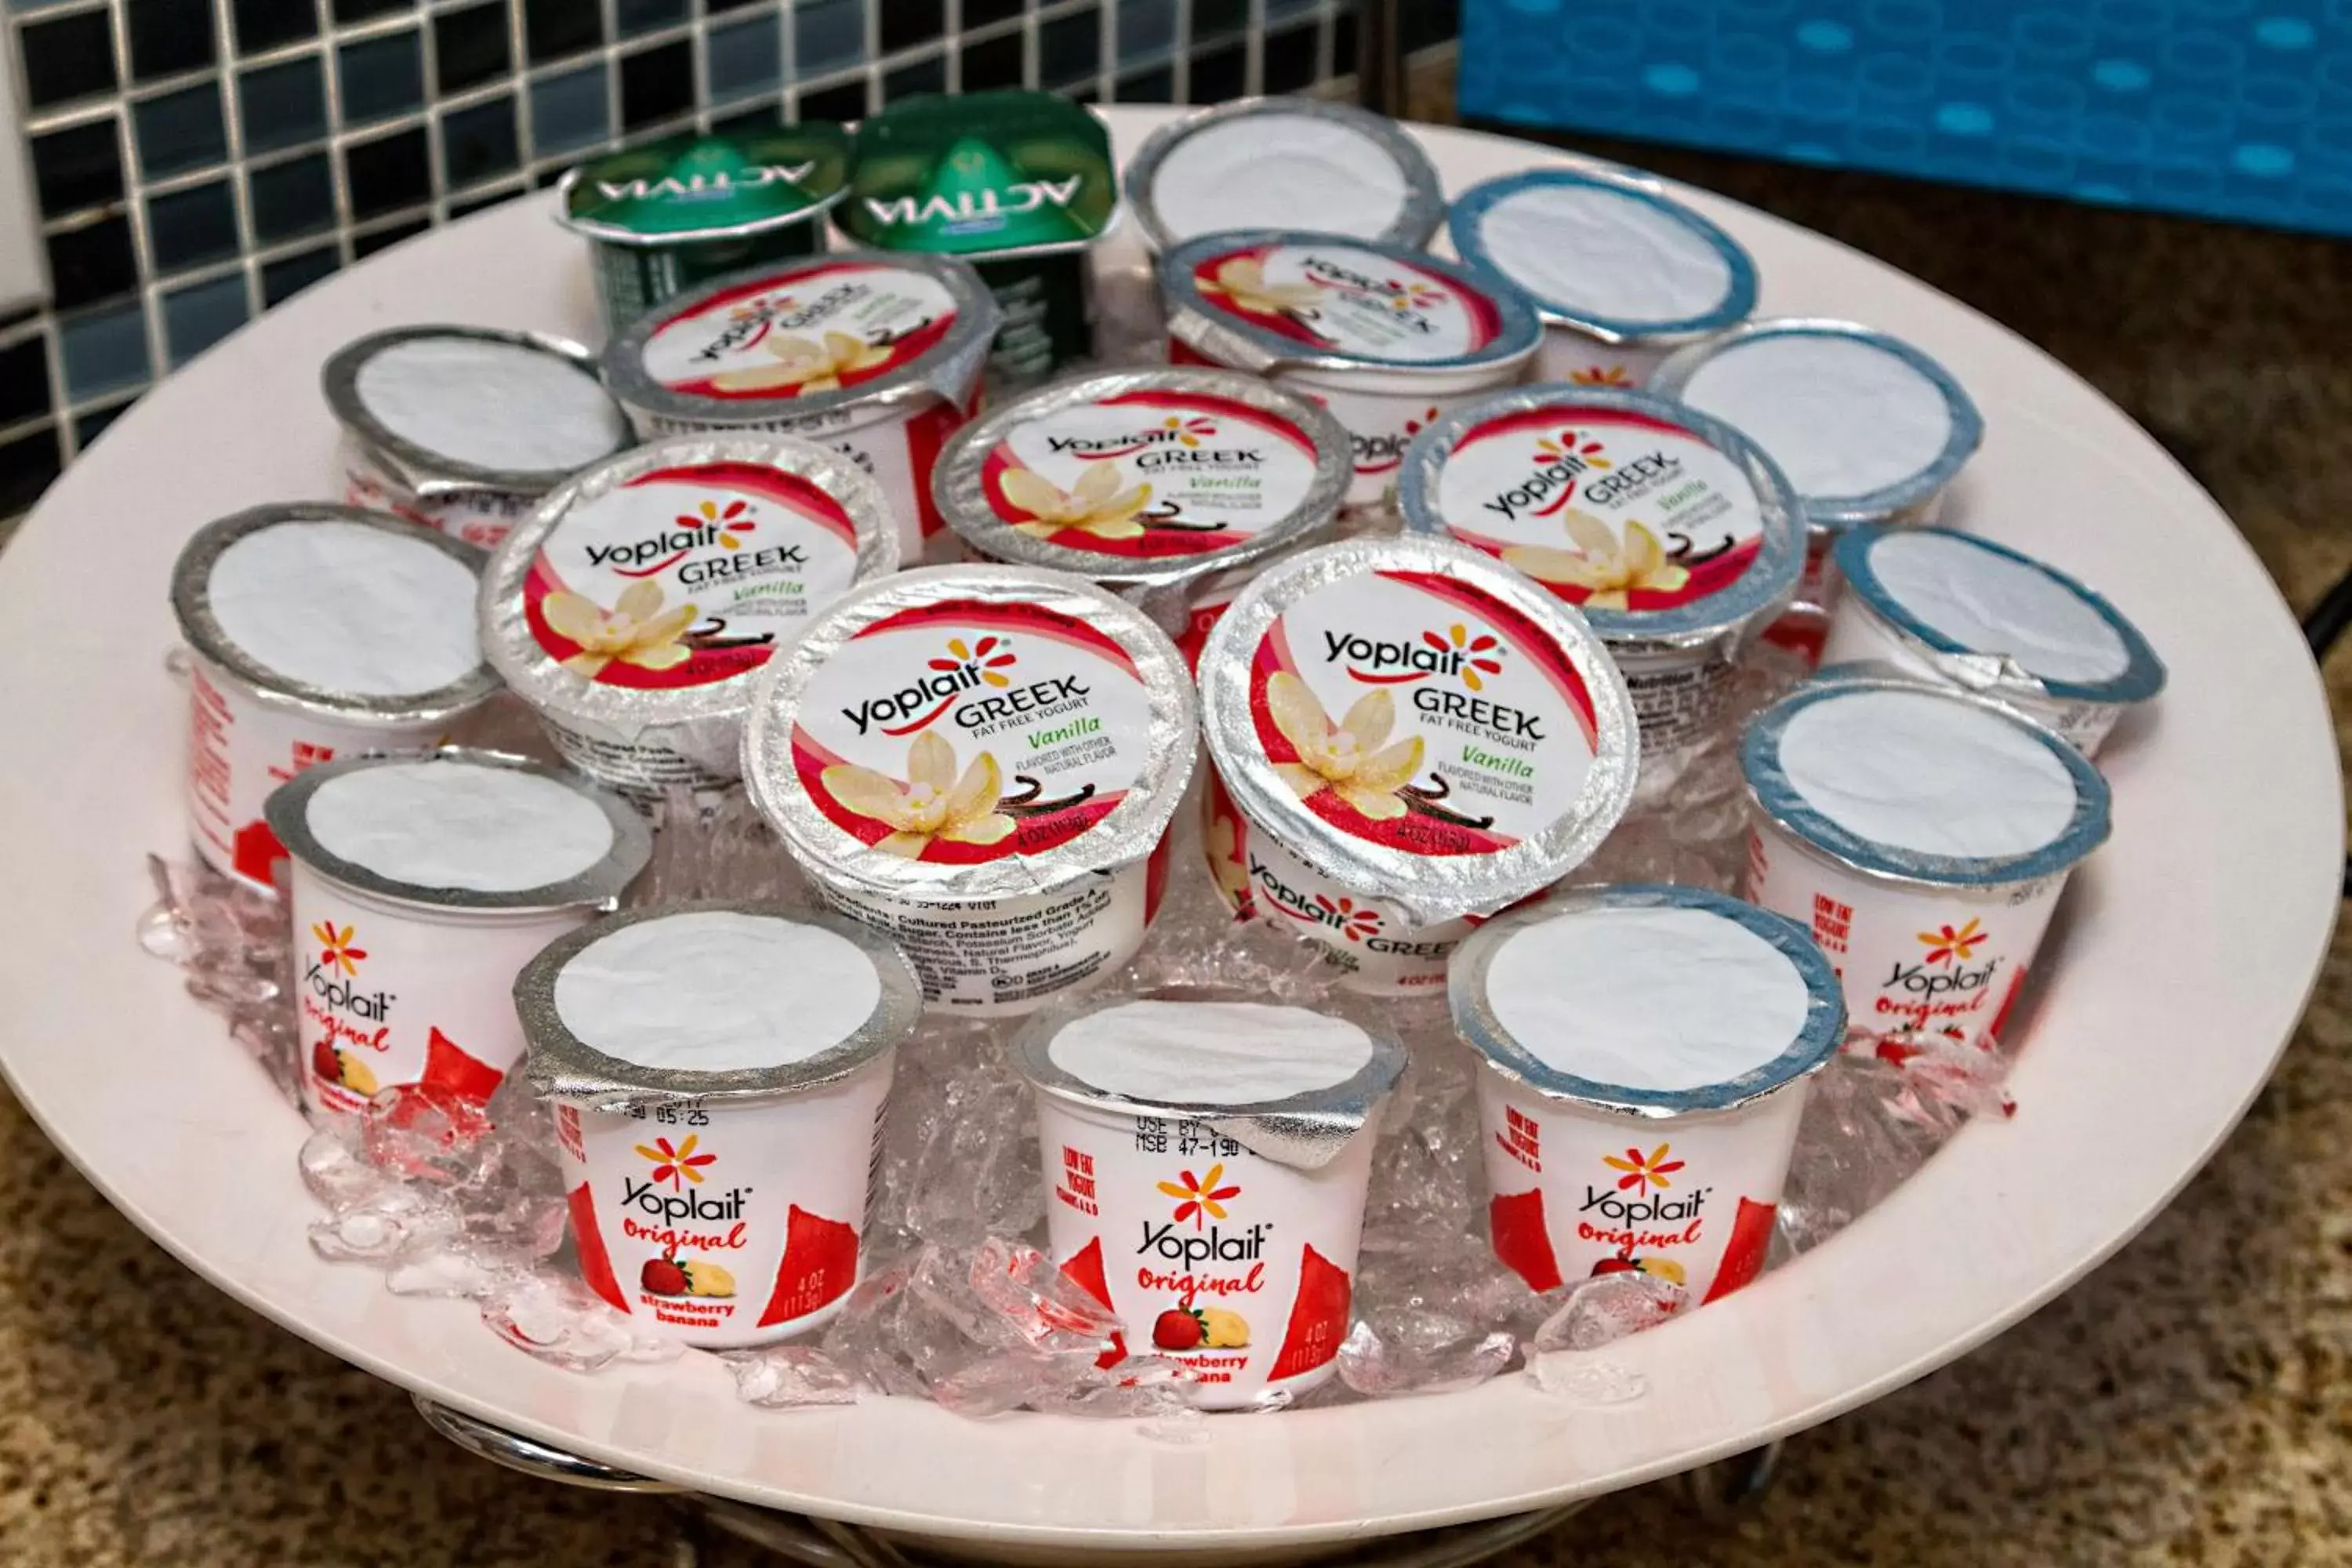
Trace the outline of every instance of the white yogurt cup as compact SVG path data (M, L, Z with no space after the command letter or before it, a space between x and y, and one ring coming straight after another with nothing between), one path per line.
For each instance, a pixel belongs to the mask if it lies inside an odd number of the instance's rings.
M1992 697L2046 725L2092 756L2126 710L2156 698L2166 682L2165 665L2136 627L2108 602L2070 576L2003 545L1953 531L1862 528L1843 536L1836 546L1837 568L1850 586L1832 616L1824 656L1830 662L1885 661L1910 674Z
M914 964L931 1008L995 1016L1023 1013L1118 970L1138 951L1164 880L1163 837L1195 764L1197 705L1177 649L1141 612L1081 579L1037 569L981 565L921 569L869 585L834 606L765 677L745 733L742 767L751 799L828 904L894 937Z
M1826 1064L1843 1040L1844 1015L1836 974L1800 924L1707 889L1630 884L1560 892L1538 908L1492 921L1461 947L1452 969L1448 994L1457 1031L1485 1058L1476 1079L1493 1245L1497 1258L1539 1292L1606 1273L1635 1268L1682 1288L1687 1305L1709 1303L1751 1281L1763 1268L1811 1073Z
M607 460L558 489L500 547L483 575L482 639L498 671L537 714L571 764L646 803L669 785L721 788L738 776L740 729L758 672L856 584L896 570L898 536L880 488L849 459L793 437L747 435L667 437Z
M1051 1251L1065 1273L1120 1318L1126 1331L1112 1352L1171 1359L1185 1368L1187 1395L1202 1409L1279 1408L1330 1379L1346 1333L1380 1109L1406 1063L1402 1045L1341 1017L1209 992L1174 990L1150 997L1088 998L1040 1016L1013 1043L1015 1064L1036 1090Z
M1209 369L1102 372L1066 378L973 420L950 441L934 471L935 500L950 525L974 552L990 560L1069 572L1099 584L1145 608L1172 635L1183 629L1192 595L1212 577L1242 582L1267 557L1328 534L1352 471L1348 434L1322 407L1250 375Z
M1841 973L1850 1026L1874 1037L1937 1036L1992 1047L2014 1004L2068 874L2108 837L2109 788L2087 759L2056 735L1989 699L1900 679L1831 671L1801 687L1749 722L1741 749L1752 822L1747 895L1759 904L1804 923Z
M1177 247L1160 258L1160 276L1176 362L1220 364L1258 374L1325 405L1351 434L1355 475L1345 500L1350 507L1377 504L1391 488L1408 440L1460 402L1520 380L1542 337L1534 312L1517 293L1466 268L1401 247L1339 236L1276 229L1212 234Z
M1210 794L1209 855L1231 905L1325 946L1353 988L1386 994L1442 986L1446 956L1473 922L1555 882L1579 866L1622 816L1633 786L1637 747L1631 699L1604 649L1577 616L1527 579L1466 547L1430 538L1355 541L1307 550L1266 570L1216 623L1199 662L1204 729L1221 790Z
M1448 215L1448 234L1455 253L1507 280L1532 300L1546 325L1537 374L1540 380L1593 385L1644 385L1668 353L1746 321L1757 300L1757 273L1748 252L1719 226L1633 174L1543 167L1483 182L1457 196Z
M412 750L433 745L499 688L475 632L473 607L484 557L475 547L381 513L323 502L256 508L207 524L184 548L173 570L172 605L191 654L188 789L192 844L209 867L267 893L284 852L264 819L263 803L278 784L311 765L354 752Z
M915 975L889 942L846 920L782 906L713 903L632 910L568 934L534 958L513 986L513 1006L529 1038L528 1078L552 1105L577 1265L584 1284L651 1332L710 1348L740 1348L802 1335L830 1321L860 1276L872 1175L897 1048L913 1031L921 1009Z
M574 472L633 444L628 418L598 381L594 357L577 344L541 334L463 326L397 327L360 339L329 359L320 374L325 397L345 433L342 447L347 499L490 549L549 491Z
M1000 311L987 288L968 265L952 258L850 250L785 262L731 275L666 301L614 338L602 361L604 379L641 434L772 431L805 437L845 453L879 483L898 523L901 558L915 562L941 523L929 497L930 468L941 446L972 410Z
M1657 372L1650 386L1739 429L1773 458L1799 498L1810 536L1806 570L1798 588L1798 602L1827 610L1835 605L1839 582L1830 553L1839 535L1863 524L1924 525L1936 521L1950 484L1982 441L1982 417L1957 380L1937 361L1901 339L1853 323L1822 320L1759 320L1675 353Z
M1424 246L1445 214L1440 177L1417 142L1391 119L1351 105L1302 98L1276 97L1243 100L1193 111L1152 132L1129 163L1124 184L1126 202L1153 255L1208 233L1251 228L1308 230L1418 249Z
M1416 437L1399 483L1407 532L1456 540L1502 560L1582 613L1623 672L1639 718L1644 761L1663 758L1703 741L1714 724L1740 653L1789 604L1802 564L1804 534L1794 495L1774 463L1742 434L1719 421L1650 392L1549 384L1502 394L1459 408Z
M296 1008L305 1103L319 1113L356 1113L382 1089L414 1083L482 1106L524 1049L509 997L517 973L548 942L610 910L650 858L650 832L626 802L579 776L496 753L451 748L423 755L360 757L306 770L269 795L266 819L289 856Z

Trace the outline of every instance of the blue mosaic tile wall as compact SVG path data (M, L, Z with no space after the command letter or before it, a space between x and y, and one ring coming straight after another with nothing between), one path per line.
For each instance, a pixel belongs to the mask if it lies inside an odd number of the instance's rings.
M1660 141L2352 236L2352 0L1464 0L1459 100L1465 117Z

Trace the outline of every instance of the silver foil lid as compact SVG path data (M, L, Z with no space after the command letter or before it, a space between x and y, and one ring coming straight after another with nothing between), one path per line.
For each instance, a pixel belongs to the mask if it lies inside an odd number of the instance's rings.
M915 973L895 944L871 929L839 916L779 904L713 901L634 910L603 919L559 938L524 966L514 985L515 1005L527 1039L526 1076L541 1096L587 1110L618 1112L687 1100L743 1106L786 1099L844 1079L908 1039L921 1016L921 992ZM869 1015L845 1037L813 1056L778 1067L706 1071L649 1067L608 1054L583 1042L557 1008L557 985L565 968L597 943L630 928L710 912L752 917L828 932L856 948L870 963L878 995ZM646 973L639 982L650 992L647 1005L657 1005L664 977ZM779 975L778 983L820 984L834 976Z
M1000 306L975 270L955 257L847 249L734 272L665 301L613 339L601 359L604 381L632 417L719 428L814 417L844 409L943 399L962 406L972 395L1001 321Z
M1398 906L1417 926L1498 909L1565 876L1586 858L1624 814L1635 783L1639 733L1624 679L1582 617L1528 580L1469 547L1425 536L1351 541L1307 550L1265 570L1216 623L1199 660L1204 732L1219 776L1246 816L1319 875Z
M1458 1035L1497 1070L1541 1094L1598 1110L1656 1119L1727 1111L1761 1098L1825 1066L1844 1041L1846 1016L1839 975L1802 927L1780 915L1707 889L1659 884L1629 884L1562 890L1533 907L1487 921L1461 943L1447 967L1449 1009ZM1675 1089L1639 1088L1585 1077L1553 1065L1535 1047L1517 1037L1497 1014L1489 982L1494 963L1507 943L1537 928L1617 910L1688 910L1712 916L1744 929L1785 958L1806 990L1803 1020L1782 1050L1753 1068L1710 1084Z
M640 814L621 796L574 773L501 752L461 747L444 747L429 752L347 758L307 768L272 792L264 805L269 828L290 856L315 874L352 892L404 905L438 910L487 913L543 912L583 906L611 907L646 865L651 854L651 834ZM311 801L320 789L344 776L389 769L460 771L524 774L572 792L602 812L612 831L610 846L595 862L553 882L492 890L405 881L350 859L321 844L310 818ZM532 823L517 819L509 825L515 834L529 834Z
M1892 520L1929 500L1947 487L1982 443L1983 417L1957 379L1941 363L1907 342L1868 327L1837 320L1785 318L1753 321L1675 353L1658 366L1646 384L1649 391L1685 400L1692 384L1711 364L1762 345L1791 342L1832 342L1862 345L1901 363L1931 387L1942 402L1948 428L1939 449L1914 473L1860 495L1800 495L1802 514L1811 526L1835 531L1860 524ZM1866 392L1857 391L1845 412L1851 416L1828 423L1820 434L1838 435L1864 447L1882 438ZM1774 394L1784 408L1812 406L1812 401L1791 377L1777 377ZM1696 405L1743 428L1742 410L1702 398Z
M1493 275L1400 246L1323 233L1272 229L1209 233L1163 253L1158 273L1171 333L1211 362L1255 373L1288 367L1452 376L1466 371L1501 372L1533 356L1541 344L1542 325L1526 299Z
M804 870L834 888L923 904L1045 894L1143 859L1160 844L1195 766L1197 704L1181 654L1139 610L1082 578L1028 567L967 565L913 570L869 585L835 605L765 675L743 735L742 769L750 796Z
M488 660L460 679L434 689L388 696L341 690L294 679L261 663L225 631L212 604L211 578L216 563L236 542L273 528L323 523L362 526L447 556L478 578L484 573L486 557L479 548L387 514L339 504L305 502L256 507L208 523L192 536L174 563L171 599L181 634L194 653L268 705L352 724L429 725L451 721L486 700L499 688L499 677Z
M994 561L1066 571L1117 588L1180 587L1304 543L1330 529L1351 477L1350 444L1345 428L1322 406L1239 372L1179 368L1082 374L1037 390L963 426L943 451L931 476L935 500L951 529L978 552Z
M1085 1107L1140 1118L1202 1123L1260 1156L1294 1168L1314 1170L1328 1165L1367 1125L1407 1065L1407 1051L1396 1036L1356 1019L1289 1005L1268 1009L1325 1020L1338 1018L1365 1034L1370 1054L1363 1065L1340 1082L1272 1100L1238 1102L1215 1096L1213 1083L1202 1085L1205 1099L1154 1100L1101 1089L1079 1078L1053 1059L1052 1046L1064 1031L1085 1017L1144 1002L1188 1003L1263 1002L1263 998L1218 988L1170 987L1141 995L1087 993L1040 1012L1024 1025L1009 1044L1013 1063L1038 1093Z
M1172 156L1195 138L1240 123L1251 137L1254 155L1271 163L1297 153L1295 128L1286 145L1284 124L1305 122L1359 137L1373 155L1391 164L1399 187L1393 205L1364 237L1416 250L1423 247L1446 213L1439 174L1416 140L1392 119L1349 104L1293 97L1265 97L1241 100L1189 113L1153 131L1127 166L1124 194L1151 250L1157 254L1205 230L1175 231L1161 211L1160 181ZM1346 180L1346 170L1326 164L1332 180ZM1230 191L1220 191L1220 199L1230 199ZM1238 226L1220 222L1219 229Z
M548 334L457 325L394 328L368 335L345 346L327 361L321 371L322 390L335 417L392 476L422 499L481 489L536 496L551 489L588 462L629 446L632 438L625 414L602 392L595 357L582 345ZM422 445L393 427L363 393L362 375L370 363L388 352L435 342L479 343L543 356L579 375L609 405L617 437L583 461L551 468L501 468L475 464ZM511 412L518 425L545 419L544 407L517 406ZM455 387L467 372L453 364L442 372Z
M1776 463L1738 430L1683 404L1647 391L1558 384L1517 388L1457 406L1414 436L1400 466L1399 503L1408 533L1458 540L1519 569L1572 604L1616 654L1641 654L1736 643L1776 616L1792 597L1803 569L1808 541L1797 498ZM1671 521L1653 498L1668 486L1678 499L1696 480L1715 493L1679 500ZM1586 508L1623 512L1623 528L1614 529ZM1640 522L1640 510L1654 510L1656 532Z
M817 617L821 601L897 568L897 525L880 486L849 458L794 437L742 434L677 436L638 447L582 473L553 492L500 543L483 576L480 635L492 663L520 697L567 728L625 744L657 731L739 724L752 701L753 676ZM753 592L737 600L753 613L729 617L709 613L715 595L797 583L799 594ZM771 602L804 612L796 624L764 631Z

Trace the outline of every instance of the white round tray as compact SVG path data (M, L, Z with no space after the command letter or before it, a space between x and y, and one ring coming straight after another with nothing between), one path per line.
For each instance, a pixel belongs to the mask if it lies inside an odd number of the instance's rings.
M975 1424L925 1404L880 1398L843 1409L772 1414L739 1404L724 1368L706 1357L575 1376L496 1342L467 1304L394 1298L373 1269L320 1262L304 1237L316 1212L294 1169L301 1121L131 931L150 894L142 856L182 848L183 688L166 675L168 568L183 538L208 519L257 502L333 494L333 430L316 385L321 361L360 333L401 322L473 321L598 338L583 245L554 226L545 197L510 204L391 250L275 310L148 395L55 487L0 562L0 725L16 760L0 776L11 875L0 952L0 1066L49 1136L131 1220L225 1291L336 1354L438 1402L599 1461L749 1502L946 1537L991 1552L1294 1548L1503 1514L1615 1489L1753 1446L1883 1394L1994 1335L2082 1276L2150 1219L2217 1145L2261 1085L2305 1001L2337 909L2341 812L2336 755L2321 689L2290 616L2231 523L2149 438L2080 381L2003 329L1875 261L1732 203L1685 193L1754 251L1767 312L1849 316L1911 338L1949 364L1985 409L1989 439L1955 498L1958 523L2032 550L2105 590L2136 618L2172 667L2160 713L2129 724L2101 758L2116 786L2115 838L2072 886L2021 1045L2013 1121L1972 1126L1880 1208L1792 1268L1611 1352L1649 1381L1646 1398L1601 1411L1555 1403L1516 1374L1465 1394L1214 1421L1197 1447L1158 1442L1129 1426L1017 1415ZM1422 132L1451 189L1559 155L1498 137ZM1114 109L1107 117L1129 152L1163 111Z

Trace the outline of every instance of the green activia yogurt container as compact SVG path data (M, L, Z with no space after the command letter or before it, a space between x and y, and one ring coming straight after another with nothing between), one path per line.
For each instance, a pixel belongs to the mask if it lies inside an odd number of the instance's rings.
M730 131L706 136L689 132L606 156L570 171L561 181L559 222L591 240L593 265L608 326L615 331L662 301L711 278L764 261L814 254L825 248L824 214L847 193L848 137L838 124L814 121Z
M853 146L849 198L835 210L835 225L856 242L877 248L954 256L974 264L1004 311L989 365L989 381L1000 390L1032 386L1092 350L1092 323L1085 252L1114 226L1118 211L1118 188L1107 130L1088 110L1051 94L1016 89L906 99L858 125Z

